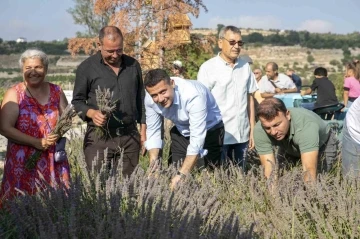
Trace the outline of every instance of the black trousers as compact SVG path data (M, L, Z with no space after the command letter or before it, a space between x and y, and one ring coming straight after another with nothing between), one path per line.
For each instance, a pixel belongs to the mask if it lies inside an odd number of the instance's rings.
M115 169L117 167L121 154L122 149L123 151L123 157L122 161L123 165L122 172L124 176L130 176L133 171L138 164L139 160L140 146L140 136L135 124L135 127L127 129L126 132L123 131L119 133L119 129L116 135L115 129L110 130L110 134L106 137L98 137L95 127L88 127L85 135L84 142L84 149L85 159L89 173L92 169L94 161L95 163L94 168L97 173L105 162L107 169L112 165ZM107 147L108 150L106 158L104 158L104 151Z
M199 169L204 166L212 169L215 167L219 167L221 163L221 156L224 137L225 130L223 125L214 129L209 129L207 132L204 145L204 149L208 149L208 153L203 160L199 159L196 165ZM177 164L182 162L186 156L187 148L190 142L190 137L184 137L178 130L175 125L171 130L170 134L172 142L170 148L170 153L169 164L173 163Z

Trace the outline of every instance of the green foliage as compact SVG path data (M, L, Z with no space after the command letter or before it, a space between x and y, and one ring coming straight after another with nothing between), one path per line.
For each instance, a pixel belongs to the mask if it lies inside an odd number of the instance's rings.
M277 29L275 32L277 33L265 36L259 33L252 33L247 36L243 36L244 41L251 43L262 43L275 45L280 46L284 46L299 45L303 47L318 49L342 49L345 47L346 49L350 47L353 48L360 47L360 33L356 32L344 35L327 33L326 34L314 33L310 33L306 31L286 31L283 33L281 35Z
M247 41L250 43L260 43L264 41L264 38L262 34L255 32L256 33L252 33L247 36Z
M70 55L67 51L67 41L50 41L52 42L39 41L29 42L17 43L14 41L3 41L0 45L0 54L6 55L13 54L18 54L23 52L27 49L32 48L36 48L41 50L45 52L46 54L51 55Z
M310 54L307 56L307 60L310 64L314 62L315 58Z
M333 83L335 87L337 97L341 102L343 98L343 92L344 78L344 74L342 73L333 73L335 74L330 74L328 77Z
M94 37L98 35L99 31L102 27L107 25L109 21L111 15L115 9L109 7L108 11L104 12L100 15L96 15L94 12L94 5L95 1L91 0L72 0L76 3L74 7L67 10L72 16L75 24L82 25L86 28L86 33L77 32L77 37Z
M338 64L342 64L338 61L333 59L332 61L331 59L330 63L329 61L330 65L335 66L340 65Z
M182 61L185 71L183 76L187 79L197 79L197 74L202 63L214 56L212 51L204 52L204 48L202 46L202 39L195 35L191 35L191 39L192 43L188 44L181 45L171 50L167 50L165 53L165 58L169 64L166 67L168 72L171 72L172 64L171 64L174 60L178 60ZM172 75L172 73L169 74Z

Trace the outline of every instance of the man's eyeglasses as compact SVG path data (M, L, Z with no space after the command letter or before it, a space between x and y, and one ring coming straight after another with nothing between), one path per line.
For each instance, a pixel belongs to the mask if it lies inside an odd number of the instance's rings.
M221 38L224 39L229 42L229 44L232 46L236 46L234 45L238 44L238 46L242 46L246 43L242 41L228 40L225 38Z
M109 54L111 54L115 53L115 52L119 55L123 53L123 49L109 50L108 50L102 49Z

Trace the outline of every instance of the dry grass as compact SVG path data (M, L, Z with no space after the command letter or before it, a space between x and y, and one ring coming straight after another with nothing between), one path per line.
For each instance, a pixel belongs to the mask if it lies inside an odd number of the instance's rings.
M169 190L169 181L176 171L174 167L164 167L156 177L148 177L145 161L129 179L124 179L117 173L103 170L97 175L89 175L86 170L82 150L82 138L70 142L68 150L72 168L72 187L68 190L56 190L51 188L36 196L24 196L15 201L9 202L8 207L11 213L3 210L0 214L0 238L7 238L250 238L360 238L360 185L357 179L342 179L339 174L319 175L316 185L307 185L302 182L303 173L299 167L287 172L280 179L277 187L271 194L268 188L268 183L261 175L259 168L253 168L246 174L237 168L231 166L226 169L218 169L213 172L204 171L195 173L184 181L176 191Z

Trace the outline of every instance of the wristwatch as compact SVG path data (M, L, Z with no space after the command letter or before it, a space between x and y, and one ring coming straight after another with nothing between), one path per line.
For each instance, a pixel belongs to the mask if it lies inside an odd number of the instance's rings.
M186 178L186 174L183 173L178 170L177 172L177 176L178 174L182 180L183 179Z

